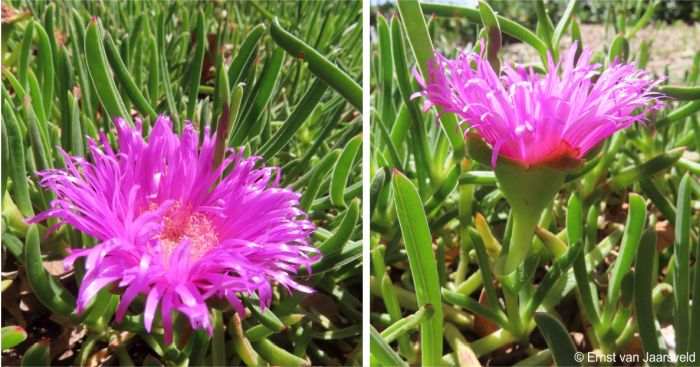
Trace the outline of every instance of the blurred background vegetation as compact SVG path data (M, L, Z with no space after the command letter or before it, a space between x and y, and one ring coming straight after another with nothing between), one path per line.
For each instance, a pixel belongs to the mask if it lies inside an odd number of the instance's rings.
M700 48L697 41L700 37L700 1L660 0L628 0L618 1L596 0L580 0L574 15L580 26L583 43L602 55L609 52L608 46L613 38L624 29L630 28L633 24L625 24L627 19L639 19L650 4L654 1L654 8L650 24L640 31L638 36L630 40L630 49L638 49L643 38L649 44L650 52L647 68L657 76L666 75L672 83L682 83L693 63L693 57ZM480 25L458 17L430 17L429 29L436 48L445 53L452 54L458 49L472 48L472 41L477 38ZM534 31L538 28L537 19L536 1L495 0L488 2L496 13L516 22ZM507 34L503 34L503 59L521 63L528 63L537 61L539 57L534 50ZM388 16L397 11L394 1L373 2L371 15L372 29L376 28L376 11ZM559 0L544 0L548 14L553 19L560 19L567 5L567 1ZM471 7L476 7L476 1L471 0L443 1L427 1ZM566 34L561 47L568 47L571 41Z

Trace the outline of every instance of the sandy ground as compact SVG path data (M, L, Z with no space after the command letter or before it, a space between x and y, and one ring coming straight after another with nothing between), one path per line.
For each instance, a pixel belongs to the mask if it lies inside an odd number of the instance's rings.
M696 52L700 51L700 24L687 25L682 23L670 25L660 23L648 26L635 34L631 41L630 50L632 57L636 57L642 40L646 40L650 45L650 54L647 69L658 75L664 75L666 64L669 68L669 76L671 84L683 84L684 73L692 67L693 58ZM593 48L594 52L600 52L607 53L605 46L610 44L615 36L612 26L606 31L604 25L584 24L580 26L584 46ZM520 62L526 62L539 61L536 51L530 45L519 43L508 45L504 48L504 59L514 59ZM561 44L566 48L572 43L568 36L563 39Z

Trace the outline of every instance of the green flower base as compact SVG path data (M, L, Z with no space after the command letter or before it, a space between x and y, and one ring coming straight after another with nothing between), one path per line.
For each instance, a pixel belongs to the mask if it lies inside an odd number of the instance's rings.
M552 161L534 165L528 165L499 156L494 169L499 189L512 208L512 221L513 225L510 243L505 245L500 257L495 265L495 273L505 276L515 271L528 255L535 229L542 213L562 187L567 174L577 170L582 166L583 160L567 157L562 157ZM467 145L470 156L481 163L490 166L492 149L478 137L470 137L467 141Z

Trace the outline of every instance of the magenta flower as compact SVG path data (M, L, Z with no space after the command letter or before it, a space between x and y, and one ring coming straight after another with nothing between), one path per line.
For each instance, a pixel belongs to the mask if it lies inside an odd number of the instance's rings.
M79 290L77 310L81 314L98 291L113 284L124 291L116 313L116 319L119 323L137 295L145 295L144 327L150 332L159 305L167 344L172 342L172 311L177 310L188 317L193 328L203 328L212 333L209 310L205 302L212 297L226 299L243 316L246 312L236 293L257 294L261 308L269 307L272 296L272 282L309 294L313 290L296 282L290 275L320 258L319 252L306 241L315 227L298 207L299 194L279 186L279 170L272 167L256 167L260 157L244 157L243 150L231 150L219 167L214 166L215 133L211 138L207 129L200 149L198 133L188 121L180 138L173 130L169 118L161 116L157 120L146 142L142 137L140 120L135 128L130 127L121 119L116 119L119 147L117 153L112 150L105 135L101 133L102 147L88 137L93 162L81 157L70 157L61 149L67 168L39 171L42 186L54 192L57 198L48 210L28 220L34 223L50 218L61 219L57 226L68 224L100 241L94 248L74 249L65 261L68 267L76 258L85 257L86 273Z
M549 54L549 71L544 77L519 65L514 70L506 65L501 78L482 55L464 51L453 61L436 52L434 61L430 61L427 83L416 73L419 84L425 89L413 96L427 96L424 106L426 110L433 106L443 107L442 113L453 112L469 125L465 135L473 129L493 148L492 166L500 155L528 166L565 158L579 159L605 138L635 122L648 123L647 113L663 107L660 94L652 92L652 88L660 82L648 80L646 73L634 66L615 62L602 71L600 64L591 64L591 51L585 48L576 63L575 58L577 46L575 42L559 63L555 64Z

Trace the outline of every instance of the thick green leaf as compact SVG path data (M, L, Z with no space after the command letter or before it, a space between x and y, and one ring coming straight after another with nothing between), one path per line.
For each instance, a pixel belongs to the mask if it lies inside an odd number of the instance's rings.
M4 121L3 119L0 130L1 132L1 140L0 144L1 154L1 167L9 167L10 163L9 162L10 158L9 157L10 154L9 141ZM8 181L9 175L8 171L9 170L5 169L0 172L1 176L1 181L0 198L4 199Z
M157 27L156 33L157 47L153 50L157 51L157 59L159 63L160 77L159 82L163 89L165 94L167 110L170 117L173 121L174 130L180 131L182 126L180 122L180 118L176 104L173 90L171 77L169 71L169 62L166 54L165 43L165 13L162 12L158 14L156 21Z
M406 321L402 324L398 324L403 320L400 305L394 287L388 274L385 271L381 276L377 274L381 282L381 292L383 301L391 320L397 328L400 328L395 336L398 340L399 349L402 355L411 361L415 360L416 357L415 352L407 335L400 335L405 332L418 326L423 321L422 317L411 318L411 321ZM385 334L381 336L386 339L387 344L391 342L391 337ZM372 261L376 264L380 262L384 263L382 259L375 255L376 261ZM383 251L372 253L379 255L383 256ZM374 267L381 267L383 272L385 266L379 265ZM426 310L426 308L422 308L416 312L420 312ZM430 313L432 318L432 309ZM412 325L403 325L409 323Z
M249 138L250 134L259 130L260 125L264 120L260 118L265 107L268 103L278 79L284 59L284 52L280 49L275 49L261 72L262 76L255 85L250 96L247 100L239 122L235 127L233 135L230 140L231 144L235 146L241 145Z
M540 282L535 293L527 304L521 311L521 317L524 319L528 317L538 308L554 285L559 278L564 275L573 264L575 260L579 257L583 247L583 242L580 241L573 244L564 255L559 258L552 266L544 277Z
M29 67L28 67L31 48L34 32L34 26L35 22L30 22L25 29L24 32L19 59L18 72L18 78L21 86L27 86L27 72L29 71Z
M139 88L134 80L130 75L124 62L121 58L112 38L110 34L106 33L104 42L107 59L108 59L115 73L117 80L119 81L130 100L132 101L142 114L149 116L153 122L157 118L157 114L140 91Z
M327 89L326 84L320 80L316 80L309 88L300 101L279 130L260 149L260 155L268 159L274 156L291 142L296 134L305 122L313 113L318 106L321 99Z
M246 330L245 333L246 338L251 342L255 342L263 339L276 333L272 330L271 330L264 325L260 324L252 327ZM302 314L291 314L279 318L285 327L282 332L286 331L288 328L302 321L306 317Z
M683 354L688 351L690 326L690 272L690 246L691 200L690 175L686 173L681 180L678 191L678 196L676 210L677 216L674 224L675 232L674 250L675 264L673 276L674 304L674 329L676 336L676 350L679 354ZM699 271L697 265L695 271Z
M254 302L244 297L243 302L251 312L253 316L257 320L263 325L273 332L278 333L282 331L286 328L282 322L275 314L272 310L266 309L262 309L258 306L254 304Z
M37 76L40 76L42 96L41 100L37 100L33 103L37 103L41 102L45 111L51 111L53 99L54 81L54 59L51 44L47 33L40 23L35 21L35 29L37 36L38 43L37 44L38 51L37 60L38 67Z
M689 87L681 86L669 85L661 86L658 88L660 92L665 94L677 100L700 100L700 86L693 86Z
M451 323L445 323L445 333L446 339L451 348L459 366L481 367L481 365L475 353L459 329Z
M57 62L58 66L57 95L59 100L59 104L61 116L60 120L61 136L61 145L66 147L70 146L70 140L72 135L71 106L68 94L73 92L72 90L74 85L75 85L73 69L66 48L62 46L58 51Z
M654 13L655 7L657 2L653 0L649 0L648 4L645 11L632 28L628 30L625 34L626 38L630 38L636 34L637 32L645 27L651 18Z
M380 95L380 104L379 109L381 118L385 123L391 119L395 113L393 99L393 62L391 50L391 42L388 23L382 14L377 13L377 34L379 49L379 55L378 53L380 68L379 67Z
M194 116L194 108L198 98L198 89L202 72L204 57L206 37L206 22L204 17L204 13L200 10L196 15L195 37L196 43L194 56L191 60L189 88L186 118L191 121Z
M647 229L644 233L641 240L638 253L636 257L634 279L634 313L638 331L641 339L644 352L648 354L659 355L666 352L665 347L660 331L659 325L655 317L652 302L652 289L657 275L655 271L658 257L656 251L656 232L652 229ZM651 363L651 365L665 365L662 363Z
M20 367L29 367L50 366L51 361L50 354L50 340L44 339L32 345L24 354L20 363Z
M620 33L613 40L610 46L608 57L610 63L617 61L625 63L629 54L629 43L624 34Z
M289 54L307 63L309 70L335 90L352 104L357 110L362 110L362 88L346 73L313 48L309 46L301 40L284 29L280 24L276 17L270 29L270 34L273 40Z
M558 279L552 289L545 298L542 304L545 309L551 309L560 303L562 299L575 289L577 285L573 269L570 269L565 275ZM617 229L597 244L595 248L585 254L586 267L591 269L596 268L611 251L622 235L622 231Z
M255 49L266 28L262 23L250 30L240 47L228 70L228 78L230 85L236 85L243 81L243 70L247 69L246 65L250 65L255 58Z
M336 231L334 232L332 236L318 246L319 250L322 254L327 255L340 251L349 240L352 233L359 218L360 212L360 199L354 199L350 204L344 213Z
M242 361L248 366L264 366L268 364L253 348L251 344L245 336L242 328L241 321L237 314L232 317L231 324L229 328L229 332L233 341L234 349Z
M32 204L28 191L27 174L25 166L25 150L23 140L23 136L9 102L5 100L2 107L3 117L2 123L3 129L7 132L10 155L12 158L9 163L10 177L12 180L12 192L14 196L14 201L24 216L29 217L34 215Z
M126 108L117 88L107 63L106 53L103 45L102 32L96 17L93 17L89 23L85 35L85 43L84 47L88 68L92 82L107 115L102 118L109 122L104 125L111 126L111 119L118 117L124 118L129 124L133 126L131 116Z
M415 58L418 69L423 77L427 80L428 74L428 62L433 59L433 46L424 20L423 12L430 14L437 13L437 11L427 11L426 7L431 6L436 4L425 3L421 4L416 0L402 0L397 2L402 21L404 25L411 25L408 27L404 26L409 42L410 46ZM441 119L441 124L443 131L448 138L454 152L454 159L461 159L464 155L464 142L456 116L452 114L446 114ZM476 22L480 21L479 12L475 9L470 9L476 11ZM392 34L392 41L395 42L394 37ZM397 62L396 55L393 62Z
M252 344L253 346L264 359L268 361L273 365L280 366L310 366L310 363L303 359L297 356L276 345L268 339L263 339Z
M567 330L560 321L548 314L542 313L537 313L534 317L536 323L543 335L553 355L555 361L558 366L581 366L581 363L575 357L577 351L575 346L569 335Z
M572 18L572 16L578 4L578 0L569 0L569 1L563 13L561 18L557 24L552 37L552 41L553 53L557 56L559 49L560 41L562 37Z
M0 331L0 339L2 342L2 351L5 351L18 345L24 341L27 337L27 333L22 327L18 326L4 326Z
M494 276L493 269L490 258L496 258L500 253L499 249L500 245L491 234L490 229L481 215L477 213L475 221L478 235L471 234L471 242L476 253L476 258L479 269L482 275L484 288L491 307L496 309L500 309L497 293L493 284ZM492 253L491 257L487 254Z
M45 170L53 167L48 161L51 157L48 153L48 143L42 133L43 129L40 125L40 121L34 111L33 104L28 98L25 98L23 105L24 105L25 115L25 120L27 124L30 144L33 154L35 165L38 170Z
M601 321L603 325L609 325L620 294L620 288L624 277L628 272L638 251L640 241L645 225L647 213L646 204L641 196L634 193L629 193L629 208L627 220L622 241L617 258L610 273L611 278L608 287L608 292L604 314Z
M333 205L341 208L345 206L344 194L345 194L349 175L362 145L362 135L357 135L348 142L341 152L331 174L330 193L330 198Z
M502 37L500 28L497 17L486 1L480 1L478 8L480 16L488 37L486 43L486 55L488 60L496 74L500 73L501 65L499 57L499 52L502 46Z
M696 100L685 104L675 109L662 118L656 121L656 128L660 129L674 122L682 120L700 110L700 100Z
M372 357L374 357L379 364L379 366L409 366L389 345L381 336L377 330L373 326L369 325L370 333L370 349ZM376 364L372 363L372 367Z
M535 2L535 7L537 18L538 23L536 28L537 34L547 45L550 50L552 50L552 35L554 30L554 26L550 17L546 9L545 4L543 0L539 0Z
M443 288L442 291L442 295L446 302L465 309L473 313L478 314L505 329L511 328L505 315L499 308L490 308L482 304L468 296L459 293L453 292Z
M308 211L312 203L321 189L321 184L323 180L329 173L336 162L340 154L340 150L336 149L327 154L318 162L308 183L300 201L300 210Z
M411 273L416 291L417 300L420 307L431 305L435 308L435 315L421 324L421 332L422 364L431 366L440 364L442 354L443 332L442 327L443 319L439 277L435 266L436 262L432 246L432 239L423 208L421 199L414 185L401 172L395 171L392 178L392 186L396 210L409 260Z
M592 287L595 287L590 279L590 273L593 268L588 266L588 264L583 257L577 257L574 261L573 268L574 274L578 288L578 292L585 312L592 325L596 326L600 326L600 308L597 299L597 294ZM570 247L579 242L583 241L583 215L581 199L577 192L570 197L568 204L566 221L568 242Z
M502 32L522 41L534 47L537 51L544 65L547 65L547 46L537 35L521 25L503 16L496 15ZM479 11L477 9L446 4L426 2L421 4L422 11L429 15L434 14L438 16L449 17L463 17L472 22L481 22Z
M680 148L676 148L660 154L639 165L631 166L623 170L608 181L609 189L615 191L622 189L636 182L642 178L648 177L668 168L674 164L683 154L684 149Z
M212 323L213 327L212 346L212 362L214 365L221 366L226 365L226 356L224 336L223 316L220 310L212 310Z
M58 282L44 269L40 246L38 229L36 225L32 224L29 229L25 244L25 261L27 276L30 285L39 301L52 311L63 316L75 320L75 306L76 302L74 296Z

